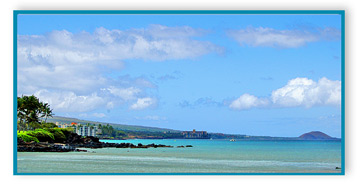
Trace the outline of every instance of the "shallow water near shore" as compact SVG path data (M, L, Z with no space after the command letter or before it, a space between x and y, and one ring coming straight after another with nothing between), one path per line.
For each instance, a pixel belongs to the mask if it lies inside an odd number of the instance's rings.
M140 143L145 144L149 144L153 143L158 144L171 145L175 148L133 148L135 149L119 148L85 149L90 152L68 152L64 153L36 152L18 152L18 173L340 173L341 171L334 168L341 167L341 141L239 141L231 142L228 140L208 140L176 139L156 140L140 139L138 140L100 140L103 142L122 143L124 142L136 144ZM178 148L175 146L181 146L192 145L193 147Z

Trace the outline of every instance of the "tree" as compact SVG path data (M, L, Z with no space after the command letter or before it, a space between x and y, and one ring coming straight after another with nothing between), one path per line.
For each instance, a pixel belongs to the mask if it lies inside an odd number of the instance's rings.
M42 103L42 107L41 105L42 111L42 117L45 117L45 124L46 122L48 117L53 117L54 114L52 113L53 109L50 109L50 105L47 103Z
M38 98L33 95L31 96L26 96L18 97L17 100L17 113L19 124L19 129L27 129L31 128L33 129L40 126L41 128L41 125L39 117L45 117L45 124L48 117L52 117L54 115L52 112L52 108L51 110L49 104L41 102Z
M36 129L41 128L41 124L38 122L30 122L28 125L28 126L31 130L35 130Z

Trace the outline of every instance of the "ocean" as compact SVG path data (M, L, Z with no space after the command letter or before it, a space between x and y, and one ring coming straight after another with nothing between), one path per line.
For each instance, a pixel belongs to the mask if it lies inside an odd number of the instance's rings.
M18 173L163 173L276 173L339 173L342 171L334 168L341 167L341 141L241 141L193 139L168 139L162 140L137 139L133 140L100 140L103 142L122 143L124 142L136 144L140 143L145 144L149 144L153 143L158 144L172 145L175 148L136 148L132 149L124 148L85 149L90 152L67 152L63 153L37 152L18 152L17 157L17 169ZM194 147L177 148L176 146L192 145Z

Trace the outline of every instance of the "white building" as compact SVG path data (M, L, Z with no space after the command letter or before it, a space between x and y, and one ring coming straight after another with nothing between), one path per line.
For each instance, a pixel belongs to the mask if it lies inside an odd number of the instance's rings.
M91 127L85 126L76 126L76 130L75 128L77 134L83 136L94 136L95 138L98 129L97 126L89 126Z
M74 128L74 130L78 135L85 136L97 136L97 134L101 134L101 129L97 129L99 128L96 126L89 126L89 127L85 125L83 126L73 122L73 123L70 124L66 123L60 124L62 123L56 122L56 125L61 128L70 128L68 127Z

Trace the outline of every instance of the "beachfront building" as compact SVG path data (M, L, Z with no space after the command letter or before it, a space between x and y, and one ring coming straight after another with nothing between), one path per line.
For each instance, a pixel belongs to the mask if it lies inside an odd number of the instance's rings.
M87 125L82 126L76 125L75 129L77 134L83 136L95 136L93 137L97 136L98 130L97 126L85 126Z
M182 132L182 136L183 134L184 138L195 139L202 139L209 138L209 136L207 132L205 131L196 131L194 128L193 131L186 131Z
M71 124L67 123L60 123L56 122L55 124L60 128L69 128L69 127L74 129L75 133L82 136L92 136L96 137L97 135L101 134L101 129L97 129L99 128L97 126L93 126L81 125L77 123L73 122Z

